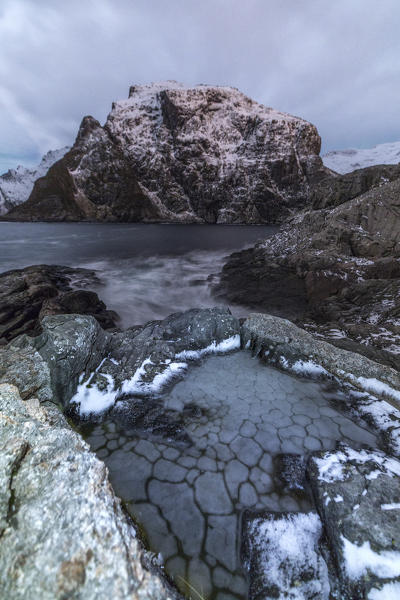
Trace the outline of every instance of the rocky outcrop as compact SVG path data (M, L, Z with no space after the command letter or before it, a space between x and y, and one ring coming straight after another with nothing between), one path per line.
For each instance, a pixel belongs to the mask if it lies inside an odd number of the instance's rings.
M400 546L398 537L392 534L400 529L400 462L377 451L355 450L342 445L336 452L325 452L310 459L308 471L318 511L324 523L329 547L342 588L340 597L346 600L354 598L396 598L400 590Z
M28 201L7 215L7 219L24 220L67 220L226 223L270 223L279 221L293 209L304 205L311 185L326 173L319 156L320 139L315 127L306 121L260 105L233 88L201 85L189 88L175 82L130 87L129 99L115 102L104 126L91 117L84 117L73 148L59 161L52 166L46 176L38 180Z
M398 316L400 308L400 178L371 189L365 193L331 208L303 211L285 225L279 233L251 249L232 255L224 267L215 290L216 294L240 304L252 302L253 307L289 318L340 346L363 354L399 369L400 333ZM339 180L337 195L333 187L330 203L334 205L351 193L351 185L344 194L341 185L347 175ZM360 173L356 172L353 180L359 181Z
M35 181L41 177L45 176L49 168L65 154L69 150L69 146L56 150L50 151L44 155L38 166L34 168L27 168L20 165L15 169L11 169L2 175L0 175L0 215L3 215L28 199L32 191Z
M400 456L400 412L394 406L400 402L400 378L397 372L361 356L339 349L280 318L264 315L252 315L241 324L225 309L195 309L122 332L105 332L92 316L58 315L43 318L41 334L34 338L22 335L0 350L0 583L9 598L64 597L94 598L105 593L114 598L168 598L171 593L158 576L141 567L156 563L140 546L109 485L105 468L70 427L55 404L67 408L75 405L75 414L86 420L89 415L112 410L113 419L122 409L124 424L137 423L148 410L143 422L153 435L172 436L182 445L192 442L181 435L179 418L164 409L165 420L156 431L152 430L157 399L161 400L157 415L162 414L161 391L185 371L189 361L211 353L238 349L240 344L264 360L295 374L338 379L346 393L334 399L385 433L388 451ZM355 600L370 592L391 591L399 582L397 548L388 545L398 528L398 478L400 464L394 457L378 451L339 449L335 452L314 455L307 469L318 513L250 514L246 526L245 562L250 571L250 598L269 593L277 598L300 591L304 598L323 598L342 585L341 598ZM306 462L296 457L276 455L276 464L283 486L305 497L310 492L304 477ZM355 574L353 556L362 551L369 558ZM342 508L338 493L347 500Z
M2 384L0 389L0 588L2 597L12 600L40 598L46 600L73 598L89 600L104 597L123 600L130 599L167 600L176 597L157 573L151 573L142 566L142 562L151 563L151 557L142 548L131 523L125 515L109 483L107 469L89 449L87 445L70 427L57 408L41 405L33 397L23 402L15 386Z
M285 319L263 314L252 314L243 322L241 329L241 345L251 350L253 354L281 369L291 372L298 376L320 377L335 380L343 386L347 393L343 399L346 410L351 410L355 415L373 425L382 435L384 445L395 455L400 456L400 376L398 371L369 359L361 354L341 349L302 329Z
M38 335L41 330L40 322L46 315L57 314L69 314L73 313L93 315L103 328L107 329L115 327L118 316L114 311L107 310L105 305L94 292L83 288L101 283L94 271L76 268L42 265L36 265L23 269L13 270L0 274L0 346L21 334Z

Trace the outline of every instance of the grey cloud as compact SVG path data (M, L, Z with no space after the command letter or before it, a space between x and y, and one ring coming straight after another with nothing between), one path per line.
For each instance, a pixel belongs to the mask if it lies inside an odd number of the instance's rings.
M264 104L304 117L316 124L322 136L325 149L365 146L400 139L400 123L398 117L398 99L400 95L400 42L399 29L400 3L396 0L301 0L115 0L2 0L0 15L0 152L4 164L4 155L39 157L46 150L72 142L82 116L90 113L103 122L113 100L126 97L129 85L173 78L191 84L204 83L233 85Z

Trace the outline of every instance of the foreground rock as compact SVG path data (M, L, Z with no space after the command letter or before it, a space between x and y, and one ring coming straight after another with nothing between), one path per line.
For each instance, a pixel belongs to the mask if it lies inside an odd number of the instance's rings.
M310 459L308 475L311 482L318 511L324 523L331 554L336 564L337 573L342 584L342 598L396 598L400 592L400 542L395 532L400 531L400 462L377 451L359 451L343 446L336 452L325 452Z
M331 199L320 190L317 202L328 201L334 205L341 202L337 207L302 212L292 220L276 235L248 250L232 255L224 267L215 293L239 304L252 302L255 308L290 318L343 348L357 351L400 370L400 337L399 315L400 307L400 178L373 188L351 200L343 201L351 191L339 182L337 192L331 187ZM351 176L356 179L360 177L357 172ZM332 186L338 180L334 176Z
M23 269L13 270L0 274L0 345L6 343L21 334L38 335L41 330L41 320L45 315L75 313L93 315L103 328L107 329L115 327L118 316L114 311L107 310L105 305L93 291L79 288L101 284L95 272L85 269L43 265L35 265Z
M157 394L170 381L184 372L188 361L213 352L223 352L240 347L240 328L238 320L226 309L216 308L212 309L195 309L169 316L163 321L155 321L120 332L110 333L104 331L93 317L76 315L62 315L45 317L42 322L43 333L33 339L24 335L9 344L0 354L0 377L6 377L12 363L12 377L3 381L11 384L15 377L21 390L31 390L33 383L29 373L36 372L41 374L40 382L35 389L40 399L49 399L49 391L60 406L66 407L72 398L82 414L101 412L113 405L117 398L127 395L147 396ZM27 359L29 366L21 365Z
M263 314L252 314L244 322L241 329L242 345L267 362L297 375L335 379L347 390L345 399L346 407L381 431L385 445L396 455L400 457L400 376L397 370L373 361L366 357L357 353L341 349L307 332L285 319Z
M76 598L87 600L101 598L166 600L173 597L159 576L144 569L140 562L146 558L130 522L126 518L108 482L107 470L76 433L72 431L58 409L41 405L33 398L23 402L14 386L0 384L0 587L2 597L10 599L55 599Z
M24 220L56 220L236 223L271 223L279 221L294 208L305 205L311 182L318 181L326 172L319 155L320 138L315 127L302 119L260 105L233 88L201 85L189 88L175 82L130 87L129 99L115 102L104 126L92 117L84 117L73 148L50 168L46 176L37 181L28 201L7 214L7 219Z
M225 352L243 346L280 368L299 374L337 377L348 389L340 402L348 402L347 409L366 419L385 435L388 451L400 456L400 412L394 407L400 400L400 377L396 371L358 355L337 348L282 319L266 315L252 315L241 324L225 309L196 309L122 332L105 332L92 316L58 315L43 318L41 335L33 338L23 334L0 350L0 383L3 394L0 407L0 477L5 481L0 496L0 577L4 577L8 598L29 597L28 584L36 597L64 597L95 598L101 582L110 597L165 598L167 593L156 575L152 577L139 565L142 556L149 563L133 536L109 488L103 467L51 403L67 408L75 407L75 416L82 419L108 411L123 412L129 426L137 420L152 431L157 400L165 386L186 371L188 361L215 352ZM397 548L386 546L397 531L398 461L383 453L339 449L337 453L317 455L307 469L321 522L315 514L266 514L249 517L247 563L250 567L251 597L287 597L300 591L304 598L326 598L329 587L336 592L336 579L330 565L343 565L343 574L337 576L345 599L380 599L389 590L393 598L399 582ZM285 487L303 495L309 493L304 477L305 461L279 455L275 458ZM341 504L325 475L335 461L341 463L333 472L347 501L340 515L331 503ZM353 577L351 562L353 546L368 550L368 565ZM357 501L360 507L355 507L353 495L366 489L375 510ZM159 434L169 436L174 416L170 410ZM319 547L322 527L328 535L328 549ZM53 596L37 594L38 585L53 592ZM340 537L342 532L352 546L346 545ZM353 511L361 507L361 521ZM18 384L20 395L10 384ZM176 437L183 444L191 441Z

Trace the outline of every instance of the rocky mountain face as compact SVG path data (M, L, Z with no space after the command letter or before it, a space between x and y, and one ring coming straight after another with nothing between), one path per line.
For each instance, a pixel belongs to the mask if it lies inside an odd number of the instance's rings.
M400 163L400 142L390 142L392 143L379 144L369 149L348 149L331 151L321 156L325 166L334 171L341 174L349 173L357 169L363 168L376 165L383 165L396 164Z
M356 350L399 369L400 294L400 179L397 166L389 172L387 167L382 167L383 180L379 183L379 173L368 169L339 177L333 177L321 183L320 189L315 191L314 202L318 208L302 211L286 224L279 233L253 248L232 255L224 267L215 293L240 304L244 297L256 308L288 317L340 346ZM376 186L352 198L354 191L372 174ZM388 182L387 174L394 177L397 169L397 178Z
M91 117L84 117L72 149L49 169L47 175L37 181L28 201L8 214L7 218L18 220L73 220L224 223L270 223L279 221L290 213L291 209L304 206L311 186L327 173L319 156L320 138L315 127L302 119L285 114L259 104L233 88L201 85L189 88L175 82L130 87L129 99L115 102L104 126Z
M0 215L3 215L28 199L31 193L36 180L46 175L48 169L64 155L69 150L69 146L56 150L47 152L37 167L30 169L20 165L15 169L11 169L4 174L0 176Z

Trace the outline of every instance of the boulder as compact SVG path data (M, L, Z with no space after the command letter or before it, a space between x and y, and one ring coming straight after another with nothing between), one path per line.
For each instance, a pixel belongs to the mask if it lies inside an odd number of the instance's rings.
M5 344L19 335L25 333L34 336L41 332L41 320L44 316L52 314L68 314L73 313L93 315L103 328L108 329L115 327L118 316L114 311L107 310L105 305L94 292L86 289L76 289L91 286L99 286L101 283L94 271L84 269L59 266L35 265L26 268L9 271L0 274L0 346Z
M395 590L400 591L400 543L397 533L400 529L400 461L375 450L362 450L356 451L346 446L340 446L337 451L320 453L309 460L308 473L318 511L324 524L330 551L335 562L338 576L342 584L342 599L364 598L397 598Z

